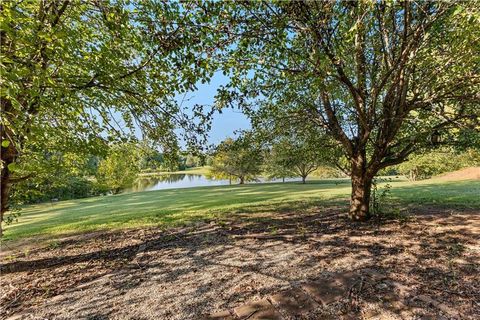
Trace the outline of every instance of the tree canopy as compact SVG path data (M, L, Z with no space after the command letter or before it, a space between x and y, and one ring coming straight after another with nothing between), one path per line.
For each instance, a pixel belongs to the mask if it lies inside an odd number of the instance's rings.
M235 139L229 138L226 139L219 144L214 154L211 171L213 176L229 178L233 177L237 179L240 184L244 184L246 180L251 180L261 173L261 165L263 160L261 147L252 137L251 133L245 133Z
M309 123L308 119L300 119L299 116L293 118L282 112L278 112L274 114L257 114L252 117L254 124L254 130L259 140L263 141L267 150L265 158L265 168L269 176L282 178L289 177L301 177L303 184L310 174L321 166L334 166L339 164L338 158L340 155L337 144L326 134L325 130Z
M216 15L215 26L223 32L215 36L219 44L216 58L233 80L218 95L220 105L238 104L250 113L262 112L268 114L288 111L291 115L306 114L310 121L327 130L341 146L348 161L347 169L352 178L351 219L364 220L368 218L371 181L379 170L405 161L411 153L420 148L429 147L438 142L459 143L458 132L472 130L478 125L480 95L479 10L474 1L456 2L397 2L375 1L273 2L268 1L231 3L213 1L199 4L198 11L205 16Z
M0 8L1 28L0 32L1 68L2 79L0 92L1 118L1 216L7 210L10 186L36 172L20 176L16 169L21 156L29 150L53 150L91 153L104 152L109 142L133 138L135 130L139 129L143 135L161 145L167 155L178 150L177 135L182 134L194 143L198 133L203 131L209 125L198 106L187 116L174 96L194 88L197 81L206 81L214 74L203 61L201 51L207 46L198 36L197 28L188 23L191 10L175 2L85 1L41 1L4 1ZM184 128L184 134L176 128Z

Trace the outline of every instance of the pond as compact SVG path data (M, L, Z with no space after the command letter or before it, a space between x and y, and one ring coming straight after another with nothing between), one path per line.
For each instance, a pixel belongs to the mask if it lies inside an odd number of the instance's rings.
M145 177L145 176L138 178L134 185L125 191L128 192L135 192L159 190L181 188L186 188L206 186L214 186L229 185L231 181L224 179L211 179L203 175L193 174L164 174L161 175ZM248 183L282 182L282 179L268 180L261 178L256 181ZM285 181L300 181L300 178L286 178ZM237 180L232 180L232 184L238 184Z

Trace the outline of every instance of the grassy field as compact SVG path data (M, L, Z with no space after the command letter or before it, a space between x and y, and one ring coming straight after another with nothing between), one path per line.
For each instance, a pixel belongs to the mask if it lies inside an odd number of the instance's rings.
M307 206L326 206L334 203L347 205L347 201L350 190L349 180L345 179L335 180L313 180L304 185L297 183L279 183L223 186L165 190L134 193L41 204L25 207L18 221L6 227L4 240L12 240L26 237L56 235L96 230L126 228L153 225L164 227L228 216L240 212L248 212L262 210L276 210L284 207L295 209L296 205ZM430 180L413 183L406 181L396 180L389 183L392 185L390 201L402 206L411 205L436 205L458 207L480 208L480 181L469 181L449 182Z

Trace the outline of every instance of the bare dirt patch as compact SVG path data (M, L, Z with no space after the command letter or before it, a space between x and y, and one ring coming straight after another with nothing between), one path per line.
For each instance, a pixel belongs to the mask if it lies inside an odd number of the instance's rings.
M253 301L262 301L279 293L294 290L337 274L371 272L369 281L356 282L342 299L314 308L299 318L311 319L328 318L428 319L475 319L480 313L480 284L478 278L480 267L480 216L478 211L465 211L429 208L420 209L410 222L404 223L392 221L381 224L354 224L343 217L341 208L329 208L291 212L236 215L233 219L162 231L155 228L99 233L65 239L47 247L34 249L1 260L1 301L3 318L14 317L21 319L197 319L210 314L238 308Z

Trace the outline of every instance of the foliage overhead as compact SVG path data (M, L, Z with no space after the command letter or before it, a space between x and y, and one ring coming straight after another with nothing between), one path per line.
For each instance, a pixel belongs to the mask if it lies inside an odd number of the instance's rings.
M444 142L452 144L458 142L448 129L478 129L479 112L478 108L480 83L479 33L480 13L474 2L442 3L427 1L420 4L360 1L355 3L330 1L320 2L287 2L273 3L263 1L238 4L207 2L200 6L204 13L218 12L218 27L227 30L222 36L225 44L218 52L217 58L230 73L232 81L217 97L220 104L238 103L253 115L269 116L280 113L291 118L309 116L311 121L328 130L344 147L346 154L351 157L357 147L366 145L369 157L382 167L402 160L416 148L432 145L431 137L434 130L445 136ZM386 146L382 159L376 160L382 150L382 141Z

